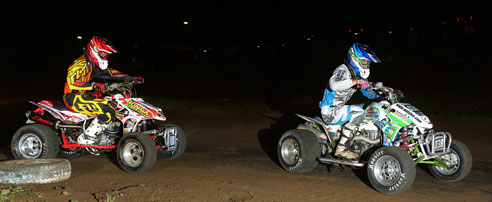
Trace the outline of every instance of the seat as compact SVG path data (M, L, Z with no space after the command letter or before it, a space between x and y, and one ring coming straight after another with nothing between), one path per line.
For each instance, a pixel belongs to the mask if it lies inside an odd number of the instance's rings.
M72 110L68 109L64 103L58 100L54 100L56 101L51 101L53 105L53 108L57 109L61 111L70 111Z

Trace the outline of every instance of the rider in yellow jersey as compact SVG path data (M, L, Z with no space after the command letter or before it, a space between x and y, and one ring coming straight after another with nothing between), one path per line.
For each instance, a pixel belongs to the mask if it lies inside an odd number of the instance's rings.
M70 66L68 70L64 91L64 102L67 107L73 111L92 116L97 116L86 129L83 134L78 137L78 143L89 145L96 142L98 133L105 129L110 121L115 117L115 109L109 104L107 100L100 99L101 93L105 88L104 84L92 81L94 77L115 81L135 81L142 84L145 80L141 77L135 77L124 74L116 70L109 68L107 59L110 54L118 52L108 40L102 37L94 36L88 44L86 50L83 55L76 59Z

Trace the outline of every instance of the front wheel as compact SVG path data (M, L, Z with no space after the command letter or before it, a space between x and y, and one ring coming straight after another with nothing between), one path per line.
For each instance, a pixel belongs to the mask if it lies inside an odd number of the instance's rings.
M312 132L305 130L298 129L294 129L285 132L281 137L279 141L277 149L277 153L280 165L288 172L297 173L301 173L308 172L314 169L319 163L317 160L321 153L321 149L318 138Z
M381 147L374 152L369 159L367 171L369 180L373 188L382 193L387 194L397 194L406 191L412 185L416 175L416 169L412 158L404 149L397 147Z
M184 152L186 148L187 143L187 139L186 135L182 129L178 126L173 124L166 124L164 125L165 131L169 131L169 135L168 140L161 141L163 142L167 142L170 147L167 147L166 150L159 150L158 149L157 154L160 159L164 159L168 160L175 159L179 158ZM170 149L172 146L172 150Z
M122 169L129 173L140 173L145 172L151 169L154 165L156 161L157 156L156 147L154 141L147 135L140 133L128 133L121 138L118 144L117 153L117 159L119 164Z
M442 181L455 182L460 180L467 176L471 169L472 165L472 158L471 153L468 148L465 144L457 140L453 140L451 144L449 153L441 156L441 160L452 167L446 168L438 166L433 165L429 165L429 170L432 175L436 178Z

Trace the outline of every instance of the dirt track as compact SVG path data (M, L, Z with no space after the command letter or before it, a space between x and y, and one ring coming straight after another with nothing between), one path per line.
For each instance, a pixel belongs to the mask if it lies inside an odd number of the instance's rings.
M26 194L14 196L14 200L53 201L105 201L108 193L118 201L342 201L413 201L417 200L428 201L492 201L492 189L492 152L490 132L492 120L453 118L432 118L437 130L444 130L452 132L453 136L468 145L474 158L473 168L469 176L458 183L445 183L434 179L424 170L418 167L416 179L410 191L394 196L389 196L378 193L369 186L362 170L355 171L347 168L341 171L328 169L322 164L312 172L305 174L292 174L284 171L275 163L276 140L283 131L296 126L301 121L290 115L272 114L265 115L249 113L200 111L171 109L167 111L168 122L180 125L188 135L188 148L181 158L169 161L158 160L154 168L149 172L137 175L128 174L117 167L113 155L87 156L71 160L72 166L72 177L68 181L44 185L23 185ZM0 184L0 189L9 186Z

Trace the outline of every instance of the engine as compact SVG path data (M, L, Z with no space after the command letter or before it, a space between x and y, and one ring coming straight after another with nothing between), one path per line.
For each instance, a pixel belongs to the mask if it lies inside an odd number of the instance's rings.
M100 140L99 145L114 145L116 141L117 138L119 137L118 134L121 130L121 122L117 121L114 121L109 123L108 127L102 135Z
M381 137L380 131L379 131L377 127L372 124L367 123L369 124L363 124L359 127L359 131L355 134L354 138L349 142L351 150L360 154L364 153L366 150L380 143L381 141L380 137Z

